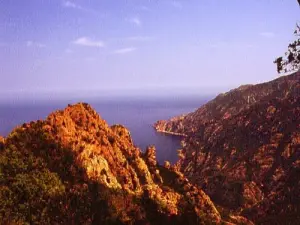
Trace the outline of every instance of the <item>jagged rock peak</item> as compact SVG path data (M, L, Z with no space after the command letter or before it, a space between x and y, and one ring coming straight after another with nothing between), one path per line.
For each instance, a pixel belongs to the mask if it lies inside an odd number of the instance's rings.
M107 124L99 115L89 104L85 103L79 103L72 105L68 105L65 109L56 111L52 113L48 116L47 121L48 122L52 125L61 125L67 127L73 123L78 127L80 126L87 129L92 127L93 129L96 125L100 125L105 127L106 129L108 126Z
M154 166L158 165L157 164L156 157L156 150L155 146L148 146L146 149L145 154L144 152L145 158L145 159L149 165Z
M0 152L0 175L1 179L0 196L0 210L5 209L6 214L0 214L0 220L13 224L16 218L22 223L30 223L35 220L34 224L110 224L117 221L118 224L182 224L189 220L189 224L212 222L218 224L224 222L219 212L208 196L196 186L191 184L183 175L157 164L154 147L149 147L144 154L132 142L129 131L123 125L115 125L111 127L86 103L78 103L52 113L43 121L30 122L14 129L5 140L4 147ZM21 196L30 196L24 200ZM16 196L12 200L9 196ZM28 207L24 207L24 201Z

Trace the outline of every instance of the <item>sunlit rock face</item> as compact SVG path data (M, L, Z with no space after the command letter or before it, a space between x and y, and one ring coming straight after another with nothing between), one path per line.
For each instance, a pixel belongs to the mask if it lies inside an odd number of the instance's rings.
M2 147L0 154L0 220L8 224L22 224L26 223L37 224L168 224L223 224L227 221L236 224L241 224L240 221L247 221L246 225L252 223L245 218L237 215L231 217L223 218L211 199L201 189L194 185L174 166L170 165L166 167L158 165L156 161L156 151L154 146L149 146L144 153L134 145L129 132L124 126L120 125L109 126L88 104L80 103L74 105L70 105L66 108L52 113L43 121L37 121L24 124L16 128L4 139L0 140Z
M157 130L164 130L168 132L181 133L188 136L184 139L179 164L182 172L194 183L198 184L212 199L216 203L227 209L235 211L243 211L244 214L258 223L273 224L275 220L281 224L295 224L300 215L299 172L300 148L300 72L287 76L281 77L273 81L256 85L243 86L218 96L194 112L180 117L176 117L168 121L160 121L155 124Z

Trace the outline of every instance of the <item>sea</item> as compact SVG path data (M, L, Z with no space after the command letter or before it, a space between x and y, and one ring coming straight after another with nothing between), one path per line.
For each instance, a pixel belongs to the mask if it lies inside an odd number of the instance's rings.
M186 113L192 112L211 99L210 97L192 96L187 97L144 98L113 98L85 99L83 100L91 105L109 125L121 124L130 130L134 144L143 151L150 145L155 145L157 152L157 159L159 164L163 164L166 160L174 164L177 160L177 150L181 148L181 137L177 136L173 136L156 132L152 125L158 120L163 120ZM51 100L18 102L14 101L3 103L0 102L0 135L4 137L10 133L14 127L23 123L33 121L40 119L44 119L52 112L56 110L65 108L68 104L77 102L69 99L67 100L59 100L55 101Z

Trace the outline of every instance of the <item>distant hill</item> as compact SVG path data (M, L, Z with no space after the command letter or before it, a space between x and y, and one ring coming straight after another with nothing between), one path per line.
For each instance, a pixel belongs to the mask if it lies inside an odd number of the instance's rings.
M224 218L207 195L196 186L191 184L177 168L168 165L164 166L157 165L155 147L149 147L143 154L132 142L129 131L121 125L108 126L88 104L81 103L74 105L70 105L66 109L54 112L48 116L47 120L26 123L16 128L5 138L0 138L0 218L1 224L253 224L245 218L233 214L229 217Z
M173 118L168 121L159 121L154 125L156 129L161 132L180 134L184 136L183 147L179 154L180 158L178 165L183 173L194 183L199 185L212 199L215 203L223 207L224 211L240 212L258 224L299 224L300 218L300 105L300 71L288 76L284 76L270 82L254 85L246 85L222 94L193 112L186 115Z
M195 133L204 125L228 118L242 111L250 108L250 107L258 102L265 101L276 98L283 98L292 92L298 91L300 75L299 72L288 76L283 76L275 80L268 82L255 85L244 85L225 93L220 94L215 98L195 111L188 114L172 118L169 120L161 120L155 123L154 126L157 131L168 133L169 132L184 136Z

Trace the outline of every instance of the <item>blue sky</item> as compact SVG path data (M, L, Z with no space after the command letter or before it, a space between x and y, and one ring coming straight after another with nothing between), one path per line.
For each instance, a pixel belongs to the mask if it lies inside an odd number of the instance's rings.
M294 24L300 19L300 10L296 0L253 0L249 1L233 0L187 0L183 1L163 0L49 0L1 0L0 5L0 94L2 99L8 97L57 95L62 96L72 93L81 94L121 94L129 93L139 95L148 93L157 94L195 93L202 94L219 92L248 83L257 83L277 78L275 66L272 62L276 56L282 56L293 37Z

